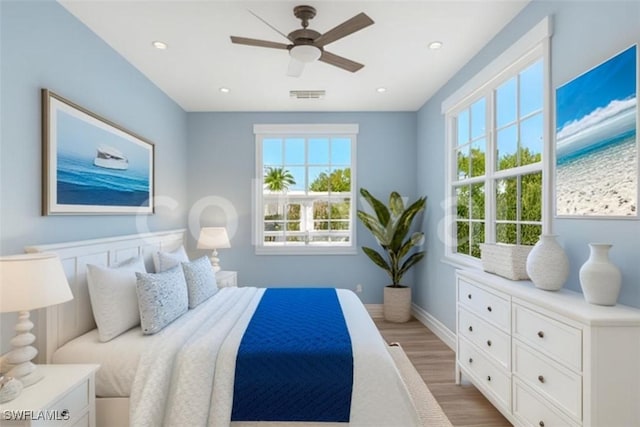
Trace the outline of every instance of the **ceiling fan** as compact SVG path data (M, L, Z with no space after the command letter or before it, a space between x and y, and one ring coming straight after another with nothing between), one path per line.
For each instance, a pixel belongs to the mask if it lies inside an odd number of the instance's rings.
M325 46L360 30L374 23L374 21L364 13L358 14L323 34L308 28L309 21L315 17L317 11L313 6L301 5L293 8L294 15L301 20L302 29L295 30L286 35L252 12L251 13L271 28L289 40L289 44L242 37L231 36L231 42L238 44L288 50L291 57L287 74L293 77L297 77L301 75L306 63L310 63L318 60L354 73L361 69L364 65L326 51Z

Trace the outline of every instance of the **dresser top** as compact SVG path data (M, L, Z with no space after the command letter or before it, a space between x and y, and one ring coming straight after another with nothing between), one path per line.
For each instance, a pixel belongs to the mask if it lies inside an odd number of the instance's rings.
M536 288L531 281L526 280L520 281L509 280L480 270L457 270L457 275L462 278L479 283L511 296L546 308L582 323L595 326L640 326L640 309L618 304L614 306L601 306L588 303L584 299L583 294L566 289L562 289L558 291L547 291Z

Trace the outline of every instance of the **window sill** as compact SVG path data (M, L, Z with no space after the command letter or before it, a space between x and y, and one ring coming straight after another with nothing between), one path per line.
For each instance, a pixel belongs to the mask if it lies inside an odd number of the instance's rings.
M289 256L306 255L310 255L314 256L319 255L357 255L358 251L358 247L310 247L300 246L298 247L293 246L289 247L255 247L255 255L284 255Z

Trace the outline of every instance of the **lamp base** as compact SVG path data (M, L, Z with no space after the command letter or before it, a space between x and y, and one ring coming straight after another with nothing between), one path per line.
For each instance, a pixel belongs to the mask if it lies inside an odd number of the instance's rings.
M6 375L17 379L22 383L24 387L34 384L43 378L37 366L30 361L39 353L31 344L35 341L35 336L30 332L34 325L29 319L30 315L28 311L19 311L18 321L15 327L16 335L10 341L13 348L6 356L6 362L13 366L11 370Z
M217 272L221 270L221 268L219 264L219 260L217 250L214 249L210 258L211 264L212 264L212 268L214 272Z

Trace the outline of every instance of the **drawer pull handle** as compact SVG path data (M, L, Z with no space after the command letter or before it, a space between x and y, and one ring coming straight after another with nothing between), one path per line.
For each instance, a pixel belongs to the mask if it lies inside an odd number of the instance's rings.
M473 332L473 327L471 326L469 326L468 329L470 332Z
M489 312L492 312L492 307L490 306L488 306L487 309Z
M467 295L468 299L472 299L472 294L469 294Z
M544 383L545 381L544 377L541 374L540 376L539 374L538 379L540 383Z
M468 360L470 364L473 363L473 359L472 358L468 358L470 359Z
M488 346L490 347L492 344L491 340L488 340L487 343Z
M539 427L545 427L545 425L544 421L541 421L538 423Z
M543 331L539 331L537 334L539 338L544 338L544 334L545 335Z
M487 376L487 381L491 381L491 376Z

